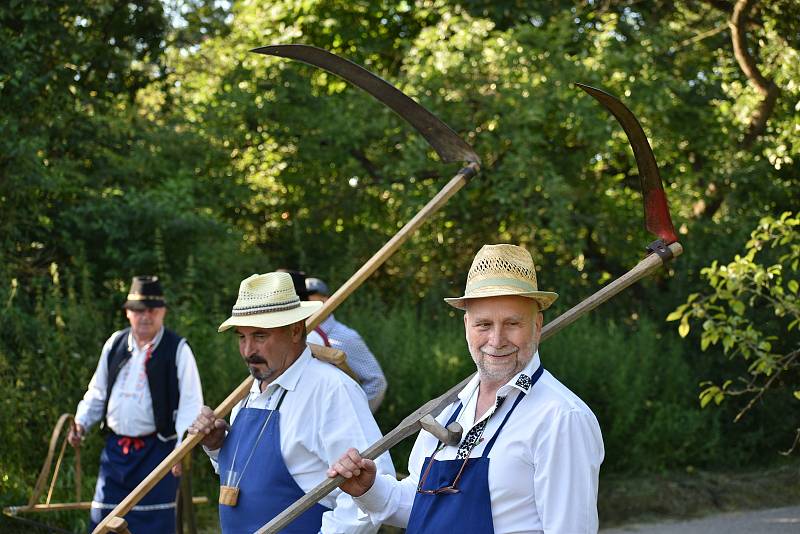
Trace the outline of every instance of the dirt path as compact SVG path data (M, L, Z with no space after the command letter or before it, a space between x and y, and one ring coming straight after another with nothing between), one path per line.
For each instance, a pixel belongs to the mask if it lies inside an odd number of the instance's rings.
M773 509L736 512L710 516L700 519L678 522L674 521L649 524L634 524L621 527L600 530L600 534L755 534L800 534L800 506Z

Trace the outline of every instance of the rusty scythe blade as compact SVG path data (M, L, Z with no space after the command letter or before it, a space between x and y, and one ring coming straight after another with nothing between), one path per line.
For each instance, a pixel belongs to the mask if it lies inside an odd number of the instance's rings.
M294 59L325 70L334 74L359 87L389 107L421 133L444 162L461 162L480 163L480 159L471 147L465 142L448 126L422 106L386 81L357 64L322 49L307 45L274 45L257 48L251 51L258 53Z
M640 124L631 111L617 98L599 89L577 82L578 87L593 97L614 115L623 128L631 145L639 171L644 203L645 228L658 237L667 245L676 242L678 239L672 223L661 178L655 158L647 138Z

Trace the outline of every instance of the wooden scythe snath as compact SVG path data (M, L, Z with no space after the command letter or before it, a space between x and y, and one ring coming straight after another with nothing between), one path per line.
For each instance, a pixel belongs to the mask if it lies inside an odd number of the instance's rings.
M312 330L326 318L357 288L376 270L421 226L423 222L440 208L480 171L480 160L474 150L451 129L429 111L384 80L356 64L321 49L304 45L279 45L263 47L252 51L259 53L295 59L326 70L341 77L359 87L393 110L422 134L444 162L465 162L466 164L426 205L328 299L320 310L306 321L307 330ZM127 525L123 518L158 482L172 467L201 442L203 435L197 434L189 436L149 475L95 528L92 534L102 534L109 531L120 533L128 532ZM249 391L253 381L252 377L248 377L213 411L218 418L225 417Z
M52 497L67 444L67 432L64 436L49 487L46 499L44 503L39 502L50 474L56 449L62 432L65 428L71 428L74 424L74 419L71 414L65 413L60 416L54 428L50 438L47 456L35 483L31 496L26 505L18 506L8 506L3 508L3 513L11 517L24 512L55 511L62 510L89 509L81 507L86 503L81 502L81 472L80 449L75 449L74 469L75 473L75 490L76 502L55 504L51 502Z
M75 502L53 503L52 499L68 443L68 432L75 424L73 414L65 413L60 416L51 434L47 455L36 481L32 492L27 504L16 506L7 506L3 508L3 514L16 519L18 514L36 512L53 512L91 509L91 501L81 501L82 480L81 451L80 447L74 449L74 468ZM208 503L208 497L192 497L190 502L187 497L182 500L183 514L191 516L190 506ZM184 476L181 485L181 492L187 495L191 493L191 484L184 484L184 480L189 480ZM41 498L52 468L52 472L45 502L41 503ZM61 433L65 432L54 468L53 462ZM25 520L36 525L53 530L58 530L34 521ZM189 471L186 465L184 474L189 477ZM189 533L197 532L189 527Z
M644 203L645 228L659 238L646 247L650 253L632 269L594 294L544 326L541 337L542 342L633 284L655 272L670 260L681 254L683 250L674 231L657 165L649 143L640 125L630 110L620 101L611 95L593 87L577 84L583 90L603 104L619 121L626 133L633 150L639 171ZM407 417L396 427L360 454L367 459L375 459L401 441L419 431L425 418L425 426L429 427L431 423L430 417L435 417L456 399L459 393L474 376L474 373L439 397L428 402ZM274 534L286 526L302 513L343 483L345 479L340 476L322 482L256 532L256 534ZM437 434L447 434L447 429L437 428Z

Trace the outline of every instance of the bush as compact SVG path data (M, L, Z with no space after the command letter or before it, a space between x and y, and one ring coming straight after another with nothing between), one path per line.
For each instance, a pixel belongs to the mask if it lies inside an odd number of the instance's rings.
M681 344L667 336L658 333L655 323L642 319L630 327L595 317L579 321L543 344L542 357L547 368L576 393L592 408L601 424L606 452L603 470L614 472L649 472L709 463L719 451L720 430L714 417L700 412L693 400L692 390L695 384L691 368L685 362Z
M717 406L727 397L739 396L749 399L733 420L738 421L759 403L768 392L783 393L788 413L797 413L797 402L800 398L800 320L800 285L798 278L800 262L800 218L785 211L779 218L763 217L745 245L745 252L726 265L720 265L716 260L700 272L711 286L701 293L691 294L686 301L669 315L666 319L680 321L678 330L682 338L690 333L690 320L701 324L700 344L703 351L713 346L721 346L725 356L743 367L720 385L712 381L704 381L699 403L704 407L713 401ZM800 429L797 418L788 417L785 423L796 435L787 455L800 444Z

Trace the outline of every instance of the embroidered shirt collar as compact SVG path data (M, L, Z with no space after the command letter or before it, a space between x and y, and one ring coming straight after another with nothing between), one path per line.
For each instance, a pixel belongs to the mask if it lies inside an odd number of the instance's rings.
M498 395L508 395L511 388L515 388L525 393L529 393L532 385L532 378L537 369L540 367L541 363L538 351L537 351L531 360L523 369L505 385L498 390Z
M511 393L511 389L517 389L524 393L528 393L530 389L533 374L541 364L538 350L528 364L505 384L498 389L497 394L498 397L504 397ZM477 388L479 383L479 376L476 374L465 387L459 392L458 397L461 401L463 405L466 405L469 399L473 394Z
M132 354L136 350L143 351L147 346L147 344L139 348L131 329L128 336L128 349ZM159 331L156 335L151 343L153 352L157 347L163 337L165 328L162 326Z

